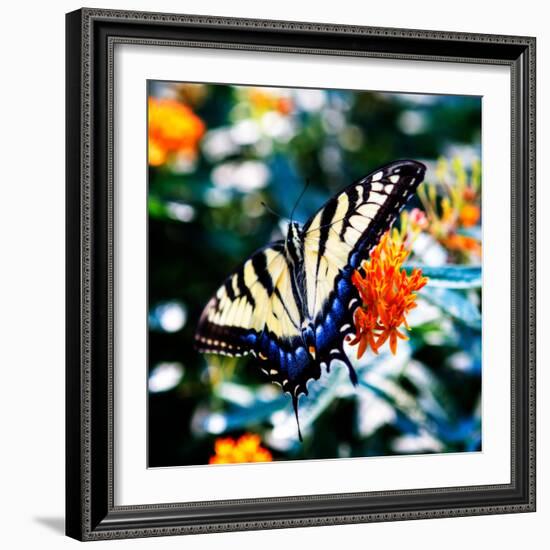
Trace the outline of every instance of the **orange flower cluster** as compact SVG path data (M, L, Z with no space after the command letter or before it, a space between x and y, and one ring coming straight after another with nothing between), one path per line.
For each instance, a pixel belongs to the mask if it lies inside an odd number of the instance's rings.
M272 461L272 456L269 450L265 449L260 445L261 441L259 435L247 433L236 440L232 438L218 438L215 443L215 455L210 458L209 463L214 464L248 463L257 462L268 462Z
M443 224L446 225L446 231L439 235L440 242L448 249L455 252L463 254L470 254L476 257L481 257L481 244L478 239L471 236L463 235L456 232L460 227L469 228L474 226L478 223L481 214L479 206L473 202L467 202L470 200L475 201L475 197L468 199L469 192L465 192L460 203L455 208L453 213L450 207L444 208ZM464 190L469 191L469 187ZM451 213L446 215L446 211Z
M354 317L356 336L348 342L352 345L358 345L357 358L361 357L369 346L375 354L388 339L392 354L396 353L398 339L407 340L407 336L398 329L403 325L409 330L406 318L407 313L416 306L416 291L420 290L427 282L427 278L422 276L421 270L415 268L409 276L401 267L409 254L398 232L394 230L393 235L388 230L378 245L371 253L369 259L362 264L362 273L356 269L352 276L352 282L359 292L363 304L356 311Z
M293 109L293 103L291 98L286 96L277 94L270 90L258 88L251 88L247 90L248 98L251 107L254 112L253 114L260 115L268 111L276 111L284 115L288 115Z
M168 158L171 154L181 154L192 158L196 155L198 144L205 131L205 126L202 120L186 105L174 99L164 98L160 99L151 97L148 104L148 150L149 164L153 166L159 166L167 162Z
M442 242L449 250L464 253L470 253L477 257L480 257L482 251L480 242L473 237L465 235L457 234L449 234Z
M477 225L481 217L480 200L481 191L479 162L474 164L470 178L468 178L465 170L460 161L455 158L450 168L445 160L439 161L436 171L437 177L445 194L438 205L438 199L436 186L432 184L424 184L419 188L418 193L426 211L429 222L428 232L448 249L467 259L472 255L477 258L481 257L481 244L478 239L459 233L462 228L468 229Z
M467 228L475 226L479 220L480 216L480 211L479 206L469 203L465 203L460 211L459 216L459 221L462 226Z

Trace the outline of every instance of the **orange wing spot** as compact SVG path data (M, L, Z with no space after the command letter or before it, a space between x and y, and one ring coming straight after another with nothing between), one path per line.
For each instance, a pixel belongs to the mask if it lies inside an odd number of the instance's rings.
M314 360L316 356L316 348L313 345L309 346L308 350L311 356L312 356Z

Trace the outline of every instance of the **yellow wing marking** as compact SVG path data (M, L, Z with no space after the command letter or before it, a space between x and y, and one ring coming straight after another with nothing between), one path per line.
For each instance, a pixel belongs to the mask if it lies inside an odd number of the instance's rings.
M314 318L317 310L324 302L332 290L334 281L340 271L347 263L349 251L339 238L345 219L349 204L349 199L347 193L342 193L338 198L337 206L332 217L329 221L331 231L329 231L323 254L319 259L319 248L321 233L321 222L322 210L318 212L309 228L304 241L304 267L305 271L308 312L310 319Z
M285 258L280 252L269 249L262 252L266 257L266 269L274 289L278 290L279 297L275 291L270 296L265 286L259 281L251 258L242 266L244 282L250 293L255 303L254 308L245 295L241 295L238 286L238 273L231 276L230 283L236 298L231 300L223 284L216 293L216 297L207 313L207 318L213 325L251 329L261 333L265 328L279 336L292 336L298 334L300 314L292 293L290 274Z

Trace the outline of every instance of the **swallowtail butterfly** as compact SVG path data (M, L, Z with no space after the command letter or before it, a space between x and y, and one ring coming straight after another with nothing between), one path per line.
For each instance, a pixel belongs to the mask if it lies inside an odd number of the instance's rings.
M341 361L347 366L352 384L357 384L357 375L344 350L344 337L354 333L353 314L360 303L358 293L350 277L393 223L423 179L426 167L417 161L401 160L384 166L352 184L333 197L301 227L297 222L290 222L286 238L272 243L254 253L226 279L205 307L198 324L195 337L196 348L201 352L237 356L251 354L256 357L262 371L291 396L298 422L298 396L308 393L307 382L311 379L319 379L324 365L328 371L333 361Z

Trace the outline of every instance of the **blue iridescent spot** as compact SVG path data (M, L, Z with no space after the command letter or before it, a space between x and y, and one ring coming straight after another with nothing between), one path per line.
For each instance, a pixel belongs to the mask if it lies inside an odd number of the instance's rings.
M298 347L296 351L296 358L298 362L303 364L304 363L308 361L308 355L304 347Z
M337 298L334 298L332 306L332 310L336 318L340 318L345 314L345 310L342 301Z
M319 342L323 339L323 327L322 325L318 325L316 328L316 341Z
M339 297L345 297L348 292L349 292L350 288L350 282L348 278L347 277L343 277L339 280L337 288L337 293Z
M288 369L288 373L291 379L294 379L298 377L300 373L300 367L296 360L296 358L293 354L289 352L286 357L287 361Z
M249 332L244 338L245 342L252 346L256 343L257 339L257 333L253 332Z
M270 358L271 359L275 360L279 355L280 349L276 342L271 340L268 344L269 348L269 350L268 354Z
M286 357L285 352L281 349L279 349L279 355L280 371L283 375L288 373L289 371L289 366L286 360Z

